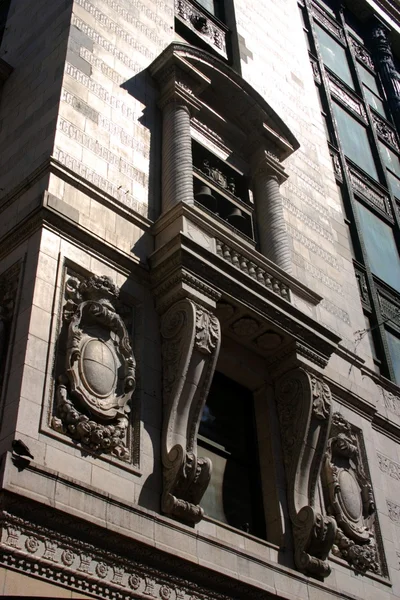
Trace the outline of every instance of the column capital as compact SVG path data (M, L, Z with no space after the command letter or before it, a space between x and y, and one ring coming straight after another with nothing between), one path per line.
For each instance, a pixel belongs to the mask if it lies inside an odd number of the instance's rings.
M199 112L201 105L199 101L196 98L192 90L185 82L177 80L170 80L162 89L161 95L159 100L158 105L161 110L164 110L167 105L173 104L187 108L190 115L192 117Z
M265 149L259 149L252 155L251 166L251 173L254 180L261 175L265 175L274 178L278 181L279 185L283 183L287 180L288 176L286 173L277 156L269 150Z

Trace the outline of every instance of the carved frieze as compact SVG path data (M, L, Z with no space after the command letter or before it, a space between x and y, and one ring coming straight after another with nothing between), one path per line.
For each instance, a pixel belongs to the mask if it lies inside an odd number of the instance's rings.
M206 12L201 10L196 4L196 6L189 0L175 0L175 14L177 18L184 22L187 27L188 27L208 43L221 55L227 59L226 36L226 32L222 25L214 21Z
M392 218L392 213L388 195L372 184L372 182L359 172L352 166L349 165L349 171L351 182L356 191L360 193L368 202L372 204L374 208L377 208Z
M315 505L315 491L325 451L330 423L331 405L331 393L328 384L300 367L282 376L276 387L276 397L281 433L287 483L289 512L293 527L294 549L294 560L298 569L312 575L325 578L331 572L327 559L334 541L337 527L334 519L319 512Z
M197 456L197 434L201 416L211 382L219 352L220 340L220 325L216 316L202 306L189 299L183 299L175 304L163 315L161 323L163 370L163 387L164 415L162 437L163 485L162 504L163 512L187 523L195 523L201 520L204 510L198 505L209 483L211 472L211 461Z
M356 57L366 66L371 70L375 72L373 60L368 50L352 37L350 36L349 38L354 52Z
M372 119L378 134L382 139L396 149L396 151L400 151L396 133L394 129L385 120L381 118L373 112L371 112Z
M95 452L111 454L123 460L128 460L130 456L126 443L128 423L129 405L135 386L135 362L126 326L119 313L119 289L108 277L94 276L82 281L75 277L69 277L66 282L65 291L67 300L64 306L63 319L67 329L65 353L65 371L60 375L56 393L56 414L52 419L52 428L70 436L85 448Z
M328 82L330 90L334 96L335 96L340 100L350 109L354 112L366 122L367 118L365 110L362 101L354 94L340 81L330 74L328 74Z
M382 561L377 545L378 541L375 528L376 510L372 488L365 462L366 460L362 445L361 432L357 431L340 413L334 413L322 473L322 480L326 507L328 514L334 517L337 524L335 542L332 549L333 554L347 561L358 572L369 571L383 575Z
M331 18L323 11L320 8L316 3L312 2L311 7L312 13L315 19L316 19L326 28L344 43L345 39L343 30L337 22L332 18Z

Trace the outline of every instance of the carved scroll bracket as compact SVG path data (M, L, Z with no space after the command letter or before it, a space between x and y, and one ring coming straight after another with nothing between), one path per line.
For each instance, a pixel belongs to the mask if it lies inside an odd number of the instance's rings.
M294 549L294 558L297 569L319 577L326 577L331 571L326 559L333 545L337 528L335 520L318 512L315 503L315 491L326 449L331 417L331 394L328 384L302 368L296 368L283 376L276 384L276 396L281 432L287 484L289 511L293 529Z
M163 512L187 523L194 524L201 520L203 513L199 503L209 483L212 465L209 459L198 457L196 440L199 424L218 356L220 344L220 325L218 319L208 310L191 300L183 299L174 304L164 315L161 322L163 365L163 387L164 415L162 437L163 485L162 504Z

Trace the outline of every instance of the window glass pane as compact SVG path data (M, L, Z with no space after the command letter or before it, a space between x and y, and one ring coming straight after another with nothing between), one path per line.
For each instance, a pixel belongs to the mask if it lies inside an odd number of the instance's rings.
M253 396L251 391L238 384L220 373L215 373L201 420L198 437L199 455L210 458L213 464L211 480L200 504L208 515L239 529L264 537L265 531L258 467L256 436L254 421Z
M357 61L357 66L359 73L361 79L364 84L369 87L369 89L375 93L376 95L380 96L380 92L377 84L376 77L371 73L364 67L359 63Z
M400 292L400 259L394 239L392 229L377 217L360 203L356 201L356 207L361 227L363 238L372 272L392 287Z
M197 0L197 2L212 14L215 14L214 0Z
M396 154L389 149L386 145L379 141L379 147L383 161L388 169L389 169L400 177L400 165L399 160Z
M394 175L389 171L386 172L386 173L392 193L399 199L400 199L400 180Z
M370 106L376 110L381 115L386 118L386 113L382 100L379 98L365 86L364 85L364 90L365 96Z
M317 35L323 60L326 66L332 70L336 74L346 83L352 88L354 89L354 87L344 48L327 33L319 25L315 24L315 28Z
M378 177L369 142L366 129L337 104L333 103L334 114L336 118L340 139L345 153L351 160L375 179L378 180Z
M392 362L393 367L395 374L395 379L398 384L400 384L400 338L394 335L387 331L386 332L390 355Z

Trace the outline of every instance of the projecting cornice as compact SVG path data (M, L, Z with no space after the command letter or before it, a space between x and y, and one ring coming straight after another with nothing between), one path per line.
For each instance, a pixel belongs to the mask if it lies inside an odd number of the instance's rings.
M235 146L241 148L246 155L252 154L261 144L272 151L281 162L299 148L299 143L295 137L279 116L254 88L224 62L205 51L187 44L175 42L169 45L155 60L149 67L150 74L158 81L161 92L161 102L164 103L179 87L188 102L190 98L197 103L201 117L205 122L210 121L216 134L220 132L227 138L226 124L230 123L229 137L235 141ZM174 81L174 91L170 86ZM172 71L175 76L171 77Z

